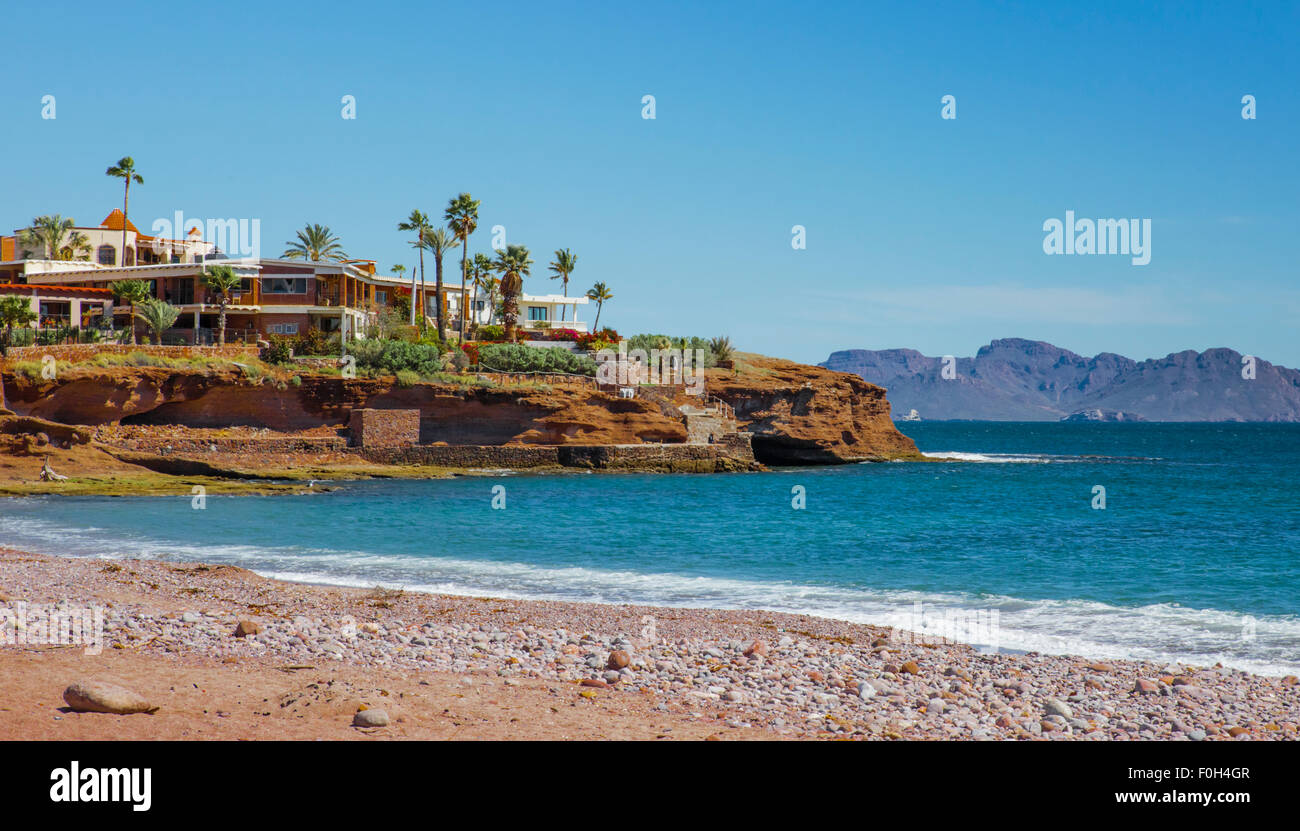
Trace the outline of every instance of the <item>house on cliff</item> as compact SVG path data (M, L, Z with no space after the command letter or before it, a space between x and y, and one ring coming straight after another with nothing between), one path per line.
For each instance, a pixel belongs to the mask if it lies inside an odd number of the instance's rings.
M243 279L227 307L227 341L254 342L271 334L294 335L311 328L359 337L403 296L415 296L429 323L436 319L437 293L434 284L412 286L409 280L378 273L374 260L322 261L228 256L196 226L178 240L143 234L116 209L95 228L74 227L61 251L35 251L20 228L13 235L0 237L0 294L27 297L36 315L36 327L106 328L110 319L116 329L134 325L130 308L115 308L109 285L122 280L142 280L149 283L154 297L181 308L177 324L163 334L167 343L206 344L214 342L220 308L217 297L202 285L203 269L214 264L228 265ZM586 332L589 324L578 319L578 309L588 302L586 297L520 296L521 326L568 328ZM482 324L494 321L489 299L452 282L443 284L442 301L451 330L459 327L462 295L468 299L470 319Z

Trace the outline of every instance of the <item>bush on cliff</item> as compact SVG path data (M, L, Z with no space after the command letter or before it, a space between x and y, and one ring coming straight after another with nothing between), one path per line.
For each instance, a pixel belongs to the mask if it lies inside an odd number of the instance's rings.
M281 365L289 363L292 359L294 352L294 339L279 335L269 335L268 345L260 350L259 355L260 359L268 363Z
M355 359L357 368L393 374L403 370L408 370L424 377L442 371L441 350L435 346L396 340L366 340L355 342L348 347Z
M652 350L678 349L683 350L703 350L705 367L716 367L719 357L714 353L711 342L703 338L695 336L685 337L676 337L652 334L637 334L626 339L626 347L629 352L638 349L644 350L648 353Z
M507 372L552 372L594 376L596 372L596 362L589 357L575 354L563 348L539 348L510 344L483 344L478 349L480 366L486 369Z

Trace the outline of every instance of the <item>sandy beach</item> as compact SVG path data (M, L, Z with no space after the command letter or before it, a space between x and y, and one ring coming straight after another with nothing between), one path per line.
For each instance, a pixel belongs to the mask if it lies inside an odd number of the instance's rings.
M239 568L140 560L68 559L4 549L0 554L0 615L28 610L26 638L10 622L0 654L0 739L569 739L722 740L824 738L870 739L1214 740L1295 739L1300 721L1300 688L1295 677L1267 678L1228 669L1043 655L985 655L963 644L928 644L884 628L789 614L453 597L385 590L324 587L274 581ZM70 711L61 696L68 685L87 678L119 684L146 698L157 713L124 716ZM79 644L40 644L40 610L62 603L68 608L102 608L102 651ZM353 719L363 709L383 711L386 727L354 728Z

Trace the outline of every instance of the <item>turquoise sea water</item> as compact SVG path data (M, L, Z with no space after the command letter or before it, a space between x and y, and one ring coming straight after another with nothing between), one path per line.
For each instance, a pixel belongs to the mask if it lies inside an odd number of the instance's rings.
M856 465L731 475L516 475L436 481L343 483L338 491L302 496L208 496L205 510L193 510L188 492L173 497L0 500L0 542L20 548L85 556L143 556L239 564L266 574L306 581L484 595L797 611L916 629L918 619L997 611L997 643L1003 648L1224 664L1275 674L1300 670L1300 425L921 423L901 425L924 452L953 461ZM492 509L494 486L505 486L505 510ZM1106 508L1094 509L1094 486L1105 487ZM792 508L794 487L802 486L807 507Z

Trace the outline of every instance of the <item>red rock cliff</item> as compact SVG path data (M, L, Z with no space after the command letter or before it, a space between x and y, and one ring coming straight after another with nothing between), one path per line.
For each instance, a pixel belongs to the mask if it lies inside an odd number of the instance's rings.
M302 375L300 385L246 379L234 368L218 370L74 367L51 382L5 371L9 407L18 413L70 424L182 425L192 427L257 426L283 431L345 425L353 407L395 407L421 410L421 442L472 445L521 444L588 444L684 443L687 431L679 413L649 398L621 399L581 387L555 386L549 389L480 388L445 384L421 384L405 388L384 380ZM747 356L738 370L709 370L706 390L734 407L742 430L752 433L755 456L767 464L815 464L916 457L916 446L894 428L884 390L851 375L777 359Z
M738 362L736 370L716 369L706 371L706 391L731 404L743 429L752 434L755 458L768 465L823 464L921 457L914 443L895 428L884 388L863 381L857 376L779 359L746 355Z

